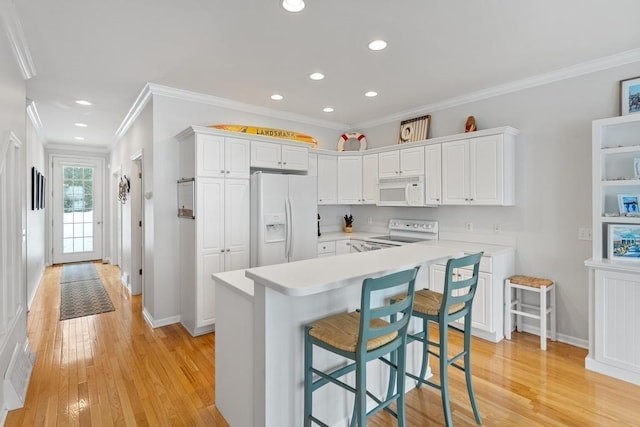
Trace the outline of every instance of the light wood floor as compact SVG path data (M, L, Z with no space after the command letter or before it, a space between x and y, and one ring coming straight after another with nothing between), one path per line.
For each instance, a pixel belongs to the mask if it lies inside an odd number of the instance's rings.
M48 268L28 317L29 342L37 358L24 409L9 412L6 426L57 425L142 425L227 426L226 422L215 407L214 334L193 338L178 324L152 330L146 325L141 314L141 297L128 297L121 289L118 268L96 263L102 279L116 308L113 312L59 322L60 266ZM549 343L547 352L540 351L538 337L516 333L511 341L494 344L478 339L472 343L474 384L479 407L485 426L571 425L576 426L640 426L640 387L584 370L585 350L559 343ZM428 387L407 394L408 426L443 425L440 393ZM459 426L475 425L461 371L450 369L450 387L454 425ZM369 426L394 426L395 420L383 412L370 420ZM460 338L453 337L452 352L460 346Z

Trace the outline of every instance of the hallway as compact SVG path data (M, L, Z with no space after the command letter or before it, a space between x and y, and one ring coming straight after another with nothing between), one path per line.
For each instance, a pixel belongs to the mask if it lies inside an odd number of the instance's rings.
M120 285L120 268L96 263L96 267L116 309L112 312L63 321L59 321L61 265L47 268L28 317L28 335L32 350L38 354L27 396L25 408L9 412L6 426L57 425L105 426L110 425L182 425L223 426L227 425L214 406L214 334L193 338L178 324L152 330L146 325L141 313L141 296L129 297Z

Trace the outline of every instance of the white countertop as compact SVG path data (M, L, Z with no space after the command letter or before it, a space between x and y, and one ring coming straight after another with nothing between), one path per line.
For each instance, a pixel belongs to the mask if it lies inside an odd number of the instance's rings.
M266 266L248 269L245 273L248 278L253 280L258 285L263 285L289 296L306 296L329 291L343 286L344 282L354 279L361 279L383 275L391 272L413 267L426 262L431 263L441 262L449 258L464 255L460 249L419 244L411 244L383 250L349 254L330 257L324 257L289 263Z
M245 276L246 269L240 269L231 271L212 274L212 278L216 283L227 286L235 291L239 292L241 296L245 296L253 300L254 292L254 282Z
M318 237L318 242L332 241L336 240L347 239L364 239L384 234L386 233L366 232L354 232L350 233L340 232L325 232L327 233L322 233L322 235Z
M497 256L507 252L515 251L514 247L489 244L466 242L450 240L432 240L418 243L420 245L425 245L437 247L458 249L466 254L476 253L483 251L485 256Z

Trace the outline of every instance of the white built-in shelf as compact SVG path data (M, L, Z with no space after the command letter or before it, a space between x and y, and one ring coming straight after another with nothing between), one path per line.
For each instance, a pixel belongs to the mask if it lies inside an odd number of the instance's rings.
M611 223L632 224L640 224L640 217L615 216L602 216L600 220L604 223Z
M627 153L640 152L640 145L632 145L632 146L610 147L602 148L602 153L605 154L618 154Z
M640 180L636 179L624 179L620 180L605 180L600 183L604 186L633 186L640 185Z

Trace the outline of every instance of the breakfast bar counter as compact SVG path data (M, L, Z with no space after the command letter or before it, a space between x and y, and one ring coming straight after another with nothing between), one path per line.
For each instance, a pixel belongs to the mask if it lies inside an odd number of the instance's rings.
M258 426L296 427L303 424L303 329L305 325L326 316L359 308L362 282L366 277L377 277L419 265L426 270L429 264L443 262L449 258L463 255L459 249L418 244L412 244L384 250L350 254L247 269L248 270L213 274L216 285L216 406L232 426ZM314 394L314 411L331 425L344 424L351 414L353 397L339 388L325 387ZM382 363L371 362L369 385L374 394L382 395L386 391L387 369ZM345 359L320 351L314 354L314 361L320 368L341 365ZM408 369L418 369L421 350L412 344L407 353ZM379 295L380 300L391 295ZM413 387L413 382L408 382L407 387ZM417 288L427 284L416 283Z

